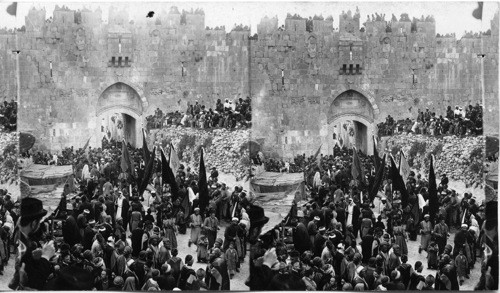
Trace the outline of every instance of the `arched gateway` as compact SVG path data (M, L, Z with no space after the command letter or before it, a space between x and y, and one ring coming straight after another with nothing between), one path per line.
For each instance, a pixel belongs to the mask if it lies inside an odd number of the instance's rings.
M330 106L328 114L328 132L329 137L328 141L329 153L333 151L335 144L340 146L355 147L364 153L369 155L373 155L373 141L372 137L375 133L375 126L374 121L377 108L369 99L359 92L354 90L348 90L335 97Z
M142 143L142 139L141 132L142 126L143 104L141 99L136 90L124 83L119 82L110 86L103 91L98 100L97 107L97 115L99 123L98 134L99 141L105 136L121 141L123 138L134 147L139 147Z

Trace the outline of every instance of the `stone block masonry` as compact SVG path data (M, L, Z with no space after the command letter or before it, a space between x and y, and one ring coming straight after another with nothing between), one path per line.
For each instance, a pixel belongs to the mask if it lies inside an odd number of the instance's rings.
M112 8L106 24L102 20L102 10L74 12L64 7L56 7L52 22L47 21L47 11L34 9L28 12L25 31L17 32L18 43L12 33L0 33L0 98L11 99L17 95L16 60L13 50L20 50L21 100L19 107L19 130L33 133L41 145L53 150L72 145L80 148L91 135L91 146L100 146L100 115L104 110L100 103L105 90L126 85L129 96L116 92L108 94L117 104L118 110L133 116L139 129L145 122L145 118L159 108L164 112L184 111L188 104L197 101L213 108L217 99L237 99L252 95L253 121L252 138L264 142L264 150L289 158L300 153L312 154L320 144L324 153L331 153L340 128L348 121L358 121L354 127L365 136L356 138L369 154L371 149L371 135L376 135L376 124L390 114L396 119L415 118L418 109L428 108L440 115L449 106L474 104L485 100L485 134L498 134L498 85L498 13L491 22L491 33L478 36L466 36L459 40L450 36L436 37L434 19L413 23L402 20L389 23L379 19L368 20L360 30L360 15L347 13L339 16L339 30L334 32L332 20L312 20L312 30L308 21L296 17L285 20L284 29L278 29L277 18L265 18L257 26L257 37L250 37L250 30L242 29L226 32L224 28L206 29L204 12L179 13L175 7L155 20L131 20L125 11ZM130 107L125 97L138 99L142 109Z
M368 127L362 136L354 138L356 145L361 145L368 154L372 152L372 135L377 135L376 125L390 115L396 120L417 117L417 111L428 108L439 116L443 114L448 106L459 105L463 107L481 102L484 93L485 135L498 133L498 54L486 53L482 70L480 52L498 51L498 12L491 24L491 35L467 36L460 39L436 36L434 19L413 23L407 21L391 22L376 20L366 21L364 30L360 30L359 16L348 13L339 16L339 31L327 30L324 25L310 32L302 29L301 20L296 18L285 22L285 30L269 29L275 22L265 18L261 24L258 39L251 43L251 89L259 97L253 100L254 120L251 139L263 139L265 152L280 157L291 158L299 154L313 155L321 144L323 153L332 154L335 143L339 143L336 126L345 125L345 121L356 121ZM337 103L337 98L348 91L351 101ZM364 113L355 111L363 103L370 105ZM484 78L484 92L482 84Z
M56 7L52 22L46 21L46 10L31 9L26 18L26 31L18 32L19 46L12 42L14 36L10 34L0 35L0 72L0 94L10 99L16 96L15 62L11 50L20 49L21 101L19 109L19 130L31 132L36 136L38 143L52 150L59 150L67 146L82 147L91 135L90 146L99 147L102 135L99 130L100 122L98 101L105 90L119 83L130 87L136 92L142 104L142 109L140 113L135 109L138 128L145 124L145 118L159 108L164 112L185 111L189 102L193 104L196 100L208 107L214 107L217 99L244 99L250 95L248 79L249 30L227 32L222 29L205 29L205 15L199 11L181 14L174 8L154 22L134 21L125 12L118 9L110 9L109 23L102 22L102 12L85 10L77 13L64 7Z

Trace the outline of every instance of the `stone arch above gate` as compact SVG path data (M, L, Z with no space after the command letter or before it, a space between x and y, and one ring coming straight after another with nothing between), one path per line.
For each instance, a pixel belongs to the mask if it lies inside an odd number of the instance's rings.
M343 93L349 91L353 91L357 92L366 98L369 102L373 108L374 112L374 115L377 116L380 112L380 110L378 106L374 97L375 95L374 93L370 91L366 91L360 88L343 85L339 85L334 88L336 89L331 90L331 93L327 100L327 105L331 105L337 98L339 96Z
M375 119L375 116L379 113L378 108L373 99L367 97L362 93L356 90L347 89L347 90L342 92L335 96L329 99L328 124L335 120L346 115L362 117L366 121L373 123Z
M122 109L123 113L125 108L128 112L133 112L135 117L141 116L143 112L143 107L144 101L136 90L129 85L121 82L117 82L104 90L99 97L97 104L97 116L112 109Z

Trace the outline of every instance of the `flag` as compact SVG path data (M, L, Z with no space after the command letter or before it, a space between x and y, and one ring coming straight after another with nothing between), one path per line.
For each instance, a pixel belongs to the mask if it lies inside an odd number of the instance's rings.
M435 156L431 155L430 167L429 171L428 184L429 184L428 191L428 198L429 213L431 221L433 223L435 219L438 214L439 208L439 203L437 191L436 177L435 175L433 163L434 161L434 157Z
M391 155L391 167L390 171L389 176L392 181L393 191L399 190L401 194L401 198L402 206L403 210L407 205L408 201L408 193L401 175L400 176L399 171L397 167L393 157Z
M404 153L401 149L400 153L399 168L400 174L406 186L407 181L411 170L405 155L404 154Z
M319 155L321 150L321 146L323 145L320 145L314 156L314 160L316 160L317 164L318 167L321 168L321 157Z
M87 159L89 159L89 153L88 148L91 137L90 136L83 148L83 150Z
M85 151L89 145L89 143L91 138L90 136L83 148L83 151Z
M200 159L199 174L198 186L199 192L199 206L201 214L203 215L205 214L205 210L208 206L209 202L209 194L207 180L206 171L204 161L204 152L202 147L201 149Z
M382 161L378 168L376 170L376 175L374 183L372 188L369 194L370 201L373 202L374 199L377 194L380 187L380 185L382 182L383 177L384 173L385 165L386 154L384 154Z
M15 16L17 16L17 2L14 2L6 8L6 12L10 15Z
M170 167L174 173L175 174L178 170L180 166L180 162L176 151L175 150L175 149L171 142L170 144L170 148L169 163Z
M146 165L144 172L144 174L139 187L139 196L142 196L143 193L146 189L152 177L154 164L156 147L155 146L149 160Z
M364 184L365 180L364 179L364 173L363 168L358 155L357 152L356 148L354 146L353 151L353 159L351 169L351 174L353 178L354 179L358 180L360 183Z
M296 217L297 213L297 206L294 200L289 211L287 215L282 222L282 224L287 225L289 225L292 219Z
M478 2L478 8L475 9L472 14L474 18L481 20L482 20L483 8L483 2Z
M182 208L184 211L184 219L188 219L190 214L191 206L189 199L189 194L188 191L182 199L180 199L180 204Z
M148 163L150 159L150 154L147 143L146 136L144 129L142 129L143 137L143 146L142 151L143 149L143 155L144 161L147 165L147 161Z
M130 157L125 140L123 140L122 143L122 151L121 162L120 166L121 166L122 173L126 173L133 174L133 164L130 158Z
M466 216L468 212L468 209L467 209L463 211L463 215L462 217L461 224L467 223L466 222Z
M171 192L172 196L172 201L175 201L178 197L179 188L178 188L175 176L167 161L164 153L162 148L161 153L161 159L162 175L162 179L163 183L166 183L170 185Z
M371 137L373 137L374 145L373 143L374 149L374 162L375 170L378 170L380 163L380 159L377 148L376 141L374 136Z

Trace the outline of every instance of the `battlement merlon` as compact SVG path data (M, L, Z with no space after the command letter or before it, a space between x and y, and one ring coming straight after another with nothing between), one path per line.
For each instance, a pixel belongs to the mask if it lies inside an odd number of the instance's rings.
M262 18L259 24L257 24L257 34L260 35L264 35L271 34L277 31L278 29L278 19L279 18L275 17L270 18L266 16Z
M367 34L369 30L368 27L382 27L381 22L385 24L388 33L397 34L407 34L417 32L426 34L427 38L436 37L436 30L434 17L430 16L410 19L407 13L402 13L398 20L393 14L391 21L386 21L386 14L377 14L368 15L367 21L363 23ZM182 26L205 30L205 13L200 9L179 12L176 6L172 6L168 12L163 11L156 16L160 21L153 21L153 25L159 23L166 27L177 27ZM77 17L77 12L65 6L56 6L53 12L53 23L61 23L66 24L77 22L77 18L81 20L82 25L94 25L103 23L102 11L99 7L94 11L85 8L78 12L82 18ZM41 31L48 26L46 8L39 9L32 7L25 18L26 31ZM358 10L354 15L348 10L339 15L339 32L346 31L347 27L357 36L364 35L359 32L361 16ZM288 15L285 21L285 30L289 32L306 33L309 25L308 20L297 15L292 16ZM279 30L278 17L264 17L257 26L257 34L272 34ZM124 25L131 23L128 14L124 9L116 9L110 7L108 22L112 24ZM333 18L324 20L313 18L312 32L319 34L333 33ZM498 35L498 11L490 22L491 31L493 36Z

